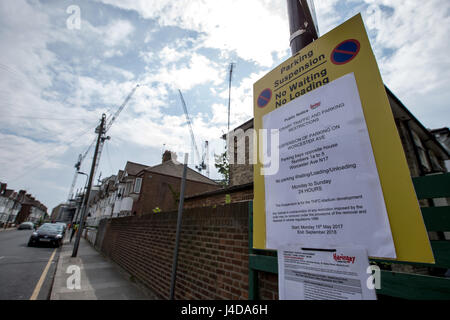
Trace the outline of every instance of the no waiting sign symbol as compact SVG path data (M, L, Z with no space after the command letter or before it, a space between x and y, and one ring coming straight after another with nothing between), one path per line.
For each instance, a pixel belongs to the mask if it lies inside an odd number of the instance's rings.
M272 96L272 92L271 89L267 88L260 93L260 94L257 100L258 107L262 108L266 106L269 102Z
M340 65L347 63L354 59L358 53L360 49L360 44L358 40L354 39L349 39L344 41L337 45L331 53L331 57L330 57L333 64Z

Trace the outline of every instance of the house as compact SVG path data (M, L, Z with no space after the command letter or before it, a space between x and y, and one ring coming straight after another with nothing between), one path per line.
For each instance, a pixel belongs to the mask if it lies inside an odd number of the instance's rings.
M179 195L181 186L181 181L183 173L183 164L176 162L176 155L168 150L164 152L161 164L145 168L138 173L135 186L133 191L138 197L133 207L133 214L140 215L147 213L151 213L155 209L159 211L172 211L178 208ZM185 197L221 189L219 184L198 172L188 167L186 176Z
M96 226L101 219L107 217L117 217L133 215L140 215L153 212L156 208L161 211L165 211L176 210L178 205L182 174L183 174L183 165L176 162L175 155L167 150L163 155L161 164L150 166L128 161L124 169L119 171L117 175L113 175L102 180L100 185L94 187L95 194L91 194L91 197L87 215L87 225L92 226ZM186 182L185 194L190 195L217 190L221 188L219 184L194 170L188 168Z
M7 188L7 183L0 183L0 225L3 226L6 224L10 224L15 222L18 214L21 209L22 204L21 203L21 198L25 195L26 191L22 190L18 193L13 190Z
M434 129L430 131L440 143L441 143L448 153L450 153L450 129L447 127L443 127L445 128ZM450 160L447 160L446 163L447 170L450 170Z
M33 197L29 194L27 194L22 198L21 208L16 218L16 223L19 224L23 222L28 221L35 223L42 221L45 217L47 213L47 208Z
M114 205L113 216L117 216L130 215L132 212L134 204L137 200L139 196L140 188L141 181L138 175L141 171L149 166L128 161L123 171L118 173L120 174L118 176L116 197Z
M37 222L44 218L47 213L47 208L30 194L27 194L25 190L21 190L18 192L7 188L7 183L0 183L0 223L3 227L4 224L19 224L26 221Z

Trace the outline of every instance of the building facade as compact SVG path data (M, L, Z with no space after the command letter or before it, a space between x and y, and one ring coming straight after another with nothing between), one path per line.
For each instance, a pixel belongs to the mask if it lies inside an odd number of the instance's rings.
M138 173L136 182L135 191L138 197L133 207L133 214L138 215L160 211L165 212L177 210L179 201L182 176L183 174L183 164L177 163L176 158L172 162L173 153L166 151L163 156L163 159L161 164L146 168ZM219 184L196 171L188 167L187 171L185 189L185 197L212 191L218 190L222 188Z
M25 190L21 190L18 192L7 188L7 183L0 183L0 225L2 226L22 223L28 221L36 223L45 219L47 212L47 208L30 194L27 194Z
M100 185L94 187L95 191L95 195L91 195L87 216L87 225L96 227L101 219L135 215L141 215L147 213L151 213L155 210L162 211L169 211L177 209L183 169L183 165L172 161L173 152L165 151L162 163L154 166L145 165L128 161L124 169L119 171L118 173L102 180ZM214 181L193 170L188 167L185 196L216 190L222 187Z

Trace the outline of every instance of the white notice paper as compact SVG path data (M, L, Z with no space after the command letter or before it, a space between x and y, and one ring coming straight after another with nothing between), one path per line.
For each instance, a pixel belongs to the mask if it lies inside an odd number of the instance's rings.
M357 87L353 72L290 102L284 106L269 113L263 117L263 129L279 129L279 171L272 175L265 175L266 229L267 248L276 249L288 244L300 244L306 247L320 248L332 245L349 247L360 245L366 248L370 257L396 258L396 254L379 178ZM271 141L267 139L269 150Z
M287 247L278 251L279 281L279 296L280 300L376 300L376 294L371 276L372 272L369 268L369 263L366 250L362 248L337 248L333 251L321 251L291 247Z

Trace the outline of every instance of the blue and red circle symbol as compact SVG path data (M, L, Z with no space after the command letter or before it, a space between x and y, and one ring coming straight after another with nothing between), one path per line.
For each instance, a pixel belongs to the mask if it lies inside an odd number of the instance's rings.
M354 59L360 50L360 44L358 40L354 39L349 39L342 42L335 47L331 53L330 57L333 64L340 65L347 63Z
M258 97L257 102L258 107L262 108L266 106L270 101L272 96L272 92L271 89L267 88L262 91Z

